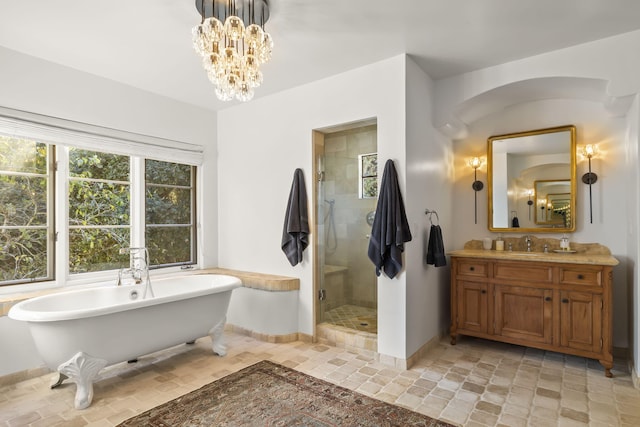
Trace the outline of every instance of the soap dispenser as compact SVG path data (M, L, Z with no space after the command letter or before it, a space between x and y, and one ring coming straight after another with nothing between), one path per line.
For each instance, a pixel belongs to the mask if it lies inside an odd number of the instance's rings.
M504 251L504 241L501 234L500 233L495 243L496 249L496 251Z
M561 250L566 251L568 251L570 247L569 242L569 240L565 233L563 236L560 241L560 246Z

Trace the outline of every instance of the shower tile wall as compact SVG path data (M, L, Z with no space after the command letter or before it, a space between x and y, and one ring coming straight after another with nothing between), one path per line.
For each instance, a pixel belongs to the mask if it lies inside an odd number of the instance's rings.
M372 308L377 308L377 294L375 268L367 256L368 238L371 228L366 221L366 214L376 209L377 199L359 199L358 194L359 171L358 166L358 155L377 152L377 127L374 125L325 135L325 200L335 200L334 215L337 243L335 250L331 250L333 236L329 233L329 240L325 246L325 264L330 265L347 267L344 287L342 295L330 295L333 289L327 289L329 301L333 299L349 304Z

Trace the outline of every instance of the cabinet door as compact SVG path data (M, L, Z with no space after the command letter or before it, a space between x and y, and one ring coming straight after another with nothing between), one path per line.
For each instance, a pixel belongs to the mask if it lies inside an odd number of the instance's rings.
M505 285L495 285L495 334L513 339L522 340L525 346L526 342L547 343L552 343L553 292L551 289L543 289Z
M458 329L462 330L487 333L487 300L487 284L474 282L458 281L457 307L458 323Z
M572 291L564 291L560 293L561 299L561 345L567 347L575 349L593 352L601 352L602 346L602 296L596 293Z

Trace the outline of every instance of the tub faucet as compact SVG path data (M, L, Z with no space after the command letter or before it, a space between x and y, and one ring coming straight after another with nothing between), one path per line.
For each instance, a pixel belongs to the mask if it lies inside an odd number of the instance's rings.
M119 270L118 275L118 280L117 278L116 286L121 286L122 284L122 278L123 274L131 275L133 279L135 284L141 284L142 282L142 271L139 269L125 268L123 268Z
M148 250L144 247L133 247L129 248L120 248L119 253L122 254L130 254L130 268L123 268L119 270L116 286L122 286L122 275L125 273L132 277L136 285L144 282L144 286L143 300L149 292L151 297L155 297L149 275L149 257Z
M121 286L122 284L122 277L123 271L126 269L122 268L118 270L118 278L117 276L116 286Z

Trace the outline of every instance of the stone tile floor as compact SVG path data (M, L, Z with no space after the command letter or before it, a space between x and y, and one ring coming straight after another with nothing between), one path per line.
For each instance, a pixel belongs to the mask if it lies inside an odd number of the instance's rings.
M73 409L74 384L70 383L54 390L48 388L52 373L0 388L0 426L112 426L128 418L263 359L267 359L371 396L459 425L476 426L640 426L640 390L635 389L622 363L615 365L612 380L604 377L603 370L597 362L571 356L463 337L455 347L444 340L409 370L401 370L377 363L369 356L325 345L296 342L285 344L270 344L237 334L227 333L229 352L225 357L212 356L209 338L199 339L195 345L183 345L140 358L137 364L118 364L103 370L94 388L93 406L81 411Z
M369 308L352 305L344 305L325 312L324 321L327 323L373 334L377 333L377 310L374 308Z

